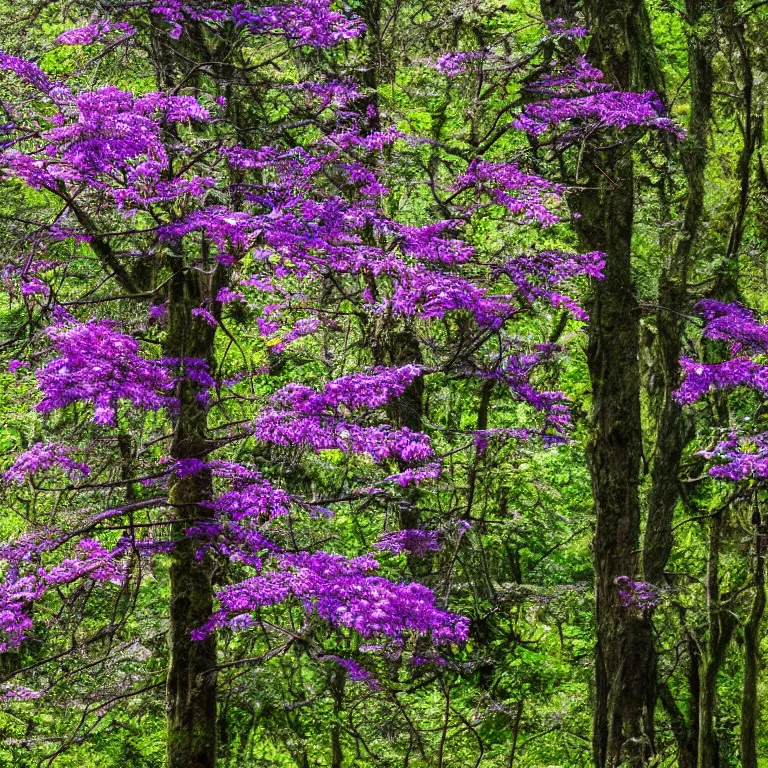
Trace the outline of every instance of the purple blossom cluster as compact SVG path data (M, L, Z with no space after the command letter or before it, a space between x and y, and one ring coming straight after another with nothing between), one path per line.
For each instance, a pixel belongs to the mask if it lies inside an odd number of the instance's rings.
M753 312L740 304L726 303L714 300L704 299L697 304L696 309L706 322L704 333L705 337L714 340L719 340L727 342L733 355L743 351L754 352L768 352L768 326L759 324L756 320Z
M420 267L406 267L393 279L394 287L391 301L378 309L381 313L387 310L399 315L417 316L427 319L443 319L449 312L464 311L472 314L480 325L498 329L520 310L513 296L493 295L485 288L474 285L471 281L455 274L426 270Z
M721 363L703 364L683 356L680 360L684 376L682 383L675 397L683 404L695 403L710 391L720 389L729 390L741 386L746 386L768 394L768 367L747 357L738 357Z
M103 42L109 40L113 33L119 33L119 37L129 37L135 35L136 31L130 24L123 22L117 22L107 19L96 19L88 24L81 27L68 30L55 39L58 44L67 46L86 45L96 42Z
M584 254L571 253L557 250L547 250L519 256L509 261L499 269L499 274L503 274L511 280L517 290L519 297L527 303L544 300L556 307L566 309L579 320L588 321L588 315L572 297L554 291L552 287L582 276L594 279L602 279L605 262L605 254L598 252L591 252Z
M200 640L218 627L227 626L240 630L256 622L252 615L262 608L296 597L308 613L316 613L331 625L352 629L364 637L379 635L394 637L411 635L428 636L437 644L463 642L468 636L468 620L438 608L431 591L418 583L396 584L382 577L372 575L380 566L371 555L351 559L324 552L279 555L279 569L258 575L238 584L222 588L217 594L221 608L192 636Z
M168 95L152 92L140 96L109 86L97 91L59 97L60 112L49 118L51 126L40 134L40 143L31 146L13 141L7 144L0 163L6 174L19 178L33 188L60 191L60 185L72 187L83 183L111 197L120 209L201 196L216 182L209 177L171 178L163 125L191 121L209 121L211 113L191 96ZM23 68L13 57L0 57L0 68L26 74L29 81L46 94L53 88L45 76Z
M0 654L19 646L26 636L30 634L33 628L33 623L27 611L28 605L41 597L44 591L37 582L34 576L19 576L16 568L10 568L4 575L3 581L0 585Z
M513 298L494 295L455 273L431 269L425 263L459 264L471 261L475 249L460 239L443 237L455 224L450 221L419 227L400 225L384 220L366 197L353 205L335 196L320 197L312 178L362 138L352 130L328 137L334 148L314 155L301 148L281 153L270 147L252 151L235 147L223 152L230 162L244 169L264 169L282 176L279 195L273 185L259 195L249 193L253 202L271 209L261 216L248 211L233 212L222 206L203 207L160 227L157 234L170 243L200 230L217 246L216 258L229 266L237 262L261 238L268 246L263 258L280 278L293 273L303 277L332 269L353 274L368 273L392 276L393 296L376 298L365 293L377 310L439 318L452 311L470 311L482 325L498 328L517 311ZM40 161L32 155L11 151L8 155L9 169L32 185L54 187L61 179L84 180L82 167L90 168L87 177L95 187L104 189L122 208L198 198L215 182L210 175L168 179L164 151L155 145L162 129L157 115L136 135L145 137L124 147L132 110L148 120L148 108L167 106L166 120L208 119L208 112L193 100L165 103L155 94L135 99L112 88L78 98L80 116L77 123L52 130L60 141L56 162ZM515 164L474 161L459 181L459 189L482 194L525 220L548 224L559 219L550 207L558 205L563 189L534 175L522 172ZM384 248L364 246L357 231L372 224L380 232L400 239L403 256ZM356 162L340 163L365 195L376 196L385 191L368 170ZM290 342L321 327L316 318L304 318L285 334L274 339L274 351L283 351ZM209 307L201 306L194 313L213 326L218 322ZM88 154L83 154L84 131L99 134ZM125 174L126 184L115 188L101 176L113 177L116 171ZM552 302L575 307L575 303L551 292ZM99 104L99 117L89 129L93 109L88 106L94 101ZM99 151L98 160L90 158L105 140L113 156ZM273 335L279 329L273 320L261 332ZM373 148L368 134L363 148ZM422 263L406 263L404 256Z
M283 516L289 513L292 500L289 494L283 490L276 488L264 478L257 474L249 475L247 480L238 479L233 489L219 495L211 505L221 516L232 521L239 522L246 518L257 520L268 520L277 516Z
M526 441L532 438L537 431L526 428L511 428L503 427L501 428L494 428L472 431L473 443L479 454L483 454L492 440L508 442L512 440Z
M556 434L564 434L570 425L570 411L567 397L563 392L542 390L537 389L531 381L532 372L537 368L551 363L557 350L554 345L544 344L530 352L522 353L509 349L503 361L499 363L489 372L481 371L477 375L484 379L499 381L506 385L515 399L528 405L544 416L544 429L552 431Z
M24 686L5 686L0 691L0 699L7 701L22 701L35 700L41 698L43 694L43 692L30 689Z
M210 506L215 515L214 520L197 524L186 533L201 542L200 556L212 552L255 568L257 575L223 589L217 594L221 607L204 626L195 631L194 637L200 639L221 625L240 630L251 625L260 608L297 598L306 611L318 614L332 625L350 628L364 636L380 635L397 638L410 634L429 635L437 642L459 642L466 634L466 620L438 608L430 591L418 584L396 584L374 574L380 567L372 555L350 559L326 552L306 553L286 553L266 536L269 520L288 514L294 500L283 490L275 488L256 471L235 463L212 461L203 465L216 475L231 480L233 487L217 496ZM396 531L381 540L379 548L400 551L436 551L439 547L436 533L409 531L407 537Z
M477 193L487 196L495 203L505 208L514 216L519 216L525 221L533 221L543 226L551 226L562 219L552 210L562 205L562 198L566 191L565 187L545 179L535 174L525 172L515 163L505 163L491 162L481 158L475 158L469 165L465 173L458 178L456 186L460 189L472 189Z
M447 220L421 227L416 227L405 225L399 225L399 232L402 237L402 245L404 253L425 261L446 264L457 264L471 261L475 254L473 246L462 239L442 237L448 231L455 231L464 223L458 220Z
M50 288L41 280L34 277L21 283L21 291L22 295L27 297L29 296L40 295L46 298L50 293Z
M295 500L285 491L276 487L255 470L235 462L213 460L199 463L198 471L209 470L216 477L222 478L230 483L230 487L205 504L213 514L213 520L198 523L186 531L187 535L200 541L201 545L198 555L202 557L206 552L213 551L233 561L243 562L260 570L264 567L263 554L275 552L279 549L267 536L270 520L288 515Z
M334 655L328 655L320 658L321 661L332 661L346 670L350 680L357 682L364 682L370 689L375 691L381 688L380 684L373 675L360 664L352 659L344 658Z
M126 570L125 564L119 560L125 553L125 546L119 546L112 550L108 549L95 539L83 538L77 544L77 550L74 557L66 558L46 571L38 571L39 578L46 587L52 585L70 583L86 578L101 582L108 582L119 585L124 581Z
M430 458L434 455L427 435L406 428L396 429L386 425L368 425L356 423L349 418L354 411L376 409L402 394L421 372L418 366L409 365L398 368L378 367L364 373L353 374L327 383L319 393L303 385L292 384L278 392L273 398L273 406L263 410L254 423L253 434L258 440L283 446L306 445L317 451L333 449L346 453L369 454L377 463L393 457L407 463L420 462Z
M273 396L272 400L276 407L292 410L298 414L307 415L317 415L324 412L336 413L341 409L349 411L378 408L403 394L406 389L421 373L421 369L413 364L397 368L375 367L368 372L352 374L326 383L321 392L316 392L310 388L296 383L288 385Z
M366 30L360 20L335 11L330 0L305 0L300 3L290 3L283 5L263 6L257 10L251 10L244 4L212 4L212 7L200 9L182 0L153 0L152 12L169 23L169 35L177 39L182 36L184 24L190 21L201 21L213 24L231 23L256 35L278 35L302 46L329 47L341 41L359 36Z
M315 81L302 82L285 86L286 90L303 93L316 112L323 112L327 107L345 108L364 97L359 85L354 80L346 79L334 79L323 82Z
M515 121L515 127L534 136L539 136L560 124L567 123L581 126L584 132L590 132L598 128L614 127L621 130L633 126L651 127L683 138L685 134L666 114L664 107L656 93L652 91L637 93L619 91L603 81L603 73L588 63L585 58L581 57L574 62L565 64L559 72L548 75L528 87L530 91L547 96L545 100L528 104Z
M455 77L468 71L470 63L477 60L493 62L502 68L509 68L508 54L496 54L489 50L475 50L473 51L450 51L441 55L436 59L425 62L434 70L448 77ZM585 27L573 24L562 19L545 20L548 32L542 42L560 39L567 40L581 39L587 36L588 31Z
M222 264L230 265L243 256L253 245L257 235L261 232L259 219L248 212L235 212L224 206L204 207L159 228L158 233L161 239L171 242L179 240L193 232L202 232L218 249L217 258Z
M0 70L11 72L28 85L45 94L51 94L54 88L53 84L46 74L33 62L13 56L0 51Z
M618 588L620 600L623 606L628 608L632 607L647 611L653 610L659 603L661 599L661 591L654 585L641 581L634 580L627 576L618 576L615 581Z
M339 450L344 453L367 454L377 463L393 457L408 463L429 460L434 454L428 435L405 428L397 429L388 425L374 426L365 426L332 416L322 415L300 416L289 410L265 409L256 419L253 428L253 436L262 441L283 446L305 445L317 451L328 450Z
M570 61L561 66L555 61L550 72L528 87L528 90L544 95L551 96L581 95L585 93L599 93L613 90L611 85L602 80L603 76L602 72L588 62L584 56L580 56L574 61Z
M548 39L558 38L573 39L584 39L588 34L588 29L583 26L574 24L561 18L551 20L546 21L549 32Z
M102 424L115 424L119 402L126 401L138 409L155 411L175 404L174 379L165 365L143 358L138 353L139 344L134 338L117 330L117 324L110 321L91 321L84 323L69 323L53 326L48 331L56 356L37 372L38 385L44 396L37 408L44 413L78 402L91 402L94 408L93 421Z
M440 463L434 462L423 466L405 469L401 472L387 476L381 482L393 483L401 487L405 487L411 485L417 485L425 481L437 479L440 475L442 470Z
M48 470L56 467L65 470L70 477L87 476L91 470L87 464L72 458L77 449L57 442L45 444L38 442L27 450L17 455L12 465L3 475L4 479L21 484L28 478L42 471Z
M459 52L450 52L443 54L430 64L436 71L447 76L452 77L463 73L467 71L468 65L471 61L483 58L485 54L480 51L473 51Z
M377 549L387 550L393 553L409 553L417 555L423 555L429 552L436 552L441 550L438 531L429 531L414 529L402 529L397 531L393 531L382 534L374 544Z
M679 402L686 404L694 403L710 392L719 390L730 391L739 387L748 387L764 396L768 395L768 365L760 361L768 348L768 327L758 323L753 312L742 305L706 299L698 303L695 310L705 319L704 338L727 343L730 354L739 356L715 363L699 363L685 356L680 360L684 379L675 395ZM752 478L761 479L768 477L768 435L762 433L751 435L733 431L728 438L717 443L712 449L700 452L707 458L717 462L709 471L710 475L719 479L735 482ZM754 359L743 353L750 353L759 359Z
M96 539L82 538L76 543L72 553L51 567L32 567L31 572L23 573L22 566L29 568L35 554L54 550L69 538L49 531L47 535L41 534L24 538L12 546L4 546L0 551L0 559L7 563L0 586L0 653L16 647L33 631L33 623L28 610L30 605L41 598L46 592L59 586L85 580L122 584L126 575L125 553L131 548L127 541L122 541L113 549L108 549Z
M588 95L569 98L552 98L545 102L540 102L528 105L515 122L515 127L537 137L561 123L586 124L588 129L613 127L621 130L633 126L653 127L671 133L679 138L684 138L684 133L665 113L656 93L651 91L640 94L615 91L602 91Z
M761 433L756 435L740 436L732 434L729 439L721 441L711 450L701 452L706 458L715 460L719 463L710 469L709 473L712 477L733 482L754 478L759 479L768 478L768 433Z

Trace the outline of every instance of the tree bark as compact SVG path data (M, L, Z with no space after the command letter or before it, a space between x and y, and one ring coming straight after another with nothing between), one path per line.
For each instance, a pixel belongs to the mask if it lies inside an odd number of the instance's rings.
M343 762L343 753L341 735L342 731L341 726L341 720L344 704L346 681L346 672L342 669L338 669L332 673L330 681L330 688L333 699L333 720L331 726L331 768L342 768Z
M688 33L688 54L691 95L691 115L688 128L688 136L681 149L682 162L687 182L687 195L682 230L660 277L658 293L657 332L657 356L663 379L662 403L657 421L650 490L643 548L643 571L645 580L657 584L664 580L664 571L673 547L672 524L678 497L678 481L680 461L686 440L681 407L673 396L680 383L680 363L687 306L688 278L690 260L703 212L705 171L707 166L713 81L712 60L714 49L711 33L701 36L699 26L703 10L698 2L690 0L687 9L691 26Z
M169 490L169 502L178 521L174 533L178 543L171 556L170 585L169 665L166 684L167 768L215 768L217 727L216 714L216 644L213 634L202 640L192 640L191 632L203 624L213 611L213 591L210 560L196 558L196 542L184 538L184 531L196 521L211 518L211 511L201 504L212 499L212 479L208 470L190 476L180 477L174 473ZM216 279L184 268L181 256L175 256L169 305L169 330L165 353L170 358L197 358L212 363L214 330L204 322L192 316L191 311L207 297L216 294L214 286L204 284ZM205 457L209 446L207 436L207 408L201 400L201 387L183 376L177 389L181 405L174 424L174 435L170 453L173 460Z
M169 483L169 504L176 522L172 528L176 546L171 554L168 644L169 652L165 705L167 734L166 747L166 768L215 768L217 741L217 656L215 635L211 634L203 640L192 640L192 631L202 626L213 611L212 562L206 557L199 559L195 555L200 546L186 537L185 531L198 521L212 519L213 515L207 503L213 499L212 475L208 469L182 478L174 471ZM221 305L214 300L223 281L224 268L211 259L205 238L197 256L205 268L199 271L188 268L182 248L173 249L168 258L171 274L168 296L169 325L163 351L166 357L179 362L181 372L176 392L181 407L172 419L174 432L170 452L173 462L193 458L204 460L210 448L204 387L184 375L184 359L204 360L213 371L215 329L191 314L194 308L206 305L219 320ZM182 76L178 70L180 61L186 66L197 56L207 56L203 32L199 25L188 24L179 43L171 43L157 18L152 17L151 54L159 89L172 92ZM179 56L173 45L190 50L190 57ZM173 137L173 127L167 129Z
M726 512L717 512L710 520L708 554L706 581L708 626L708 633L700 670L699 721L698 744L698 768L715 768L718 764L718 747L714 724L715 708L717 696L717 677L725 657L725 653L735 626L735 620L731 612L723 608L719 585L719 571L722 534L724 523L723 516Z
M630 243L632 224L632 193L630 184L613 190L611 195L602 198L605 218L601 222L605 237L590 241L593 247L603 248L608 256L605 280L596 287L592 305L588 360L593 389L592 432L587 449L596 513L594 548L597 635L596 656L596 701L594 725L594 755L597 766L619 766L625 759L629 765L644 765L653 749L653 709L648 699L654 667L649 621L644 615L621 604L615 581L620 575L636 576L640 518L638 487L642 445L640 418L638 348L638 311L630 276ZM611 168L625 180L631 178L631 159L624 155Z
M760 626L764 614L766 603L764 564L765 535L762 525L758 525L755 541L754 595L749 616L744 628L744 665L740 725L740 754L742 768L757 768L756 727L758 708L757 688L759 665Z
M645 612L622 605L615 582L618 576L637 577L640 512L638 489L642 449L639 352L639 310L632 278L632 240L634 205L634 162L631 148L617 140L612 149L584 152L584 190L575 195L574 206L582 215L576 227L585 246L606 253L605 279L595 283L591 305L587 356L593 395L587 458L591 475L596 517L594 549L597 636L595 666L596 679L593 748L595 764L601 768L646 765L654 751L655 661L650 623ZM650 27L643 2L592 0L584 4L592 35L588 57L616 87L629 90L656 77L657 72L649 72Z
M679 768L696 768L697 762L697 737L690 726L690 720L679 707L667 682L658 682L657 689L661 703L668 717L671 729L677 744L677 761L675 765Z
M665 570L674 544L673 523L678 497L680 462L687 439L682 408L673 395L680 385L680 364L688 305L688 277L691 259L703 212L705 171L707 166L713 83L712 59L714 52L712 29L702 36L700 26L702 10L696 0L690 0L687 7L690 24L687 43L691 94L691 114L688 127L688 136L679 149L687 185L687 192L682 229L663 268L659 281L656 321L656 356L662 379L660 408L658 412L642 557L644 580L658 585L665 581ZM700 693L699 651L694 638L689 638L689 678L690 696L695 703L689 719L678 706L667 683L656 681L661 701L672 723L681 768L694 768L698 760L698 701Z

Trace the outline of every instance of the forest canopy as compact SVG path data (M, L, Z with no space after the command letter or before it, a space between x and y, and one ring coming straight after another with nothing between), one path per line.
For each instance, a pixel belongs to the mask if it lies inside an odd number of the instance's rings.
M111 0L0 2L0 445L0 767L123 768L475 768L768 766L765 652L768 443L768 262L765 254L768 178L763 158L768 3L736 0L458 0L274 0Z

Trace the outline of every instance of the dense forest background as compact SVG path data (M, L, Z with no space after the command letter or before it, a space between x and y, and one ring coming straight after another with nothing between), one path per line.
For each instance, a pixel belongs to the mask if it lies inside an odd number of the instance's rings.
M329 130L329 118L286 86L315 78L361 82L360 95L344 107L370 121L362 135L395 129L418 139L366 147L357 171L377 173L388 188L381 205L387 216L414 228L459 216L454 182L481 160L515 163L569 189L558 221L509 222L492 206L478 206L465 236L486 263L536 249L605 253L604 278L576 269L566 291L589 315L533 292L508 331L478 331L463 310L441 314L436 322L361 310L378 278L364 277L359 291L331 272L317 283L316 304L333 317L319 334L299 332L284 350L258 292L187 314L221 380L270 370L218 398L207 420L204 453L254 466L280 488L312 500L312 513L276 533L305 550L323 548L352 557L369 552L383 531L423 529L440 533L442 547L398 547L378 553L385 576L426 584L442 607L470 619L469 637L433 650L422 636L405 652L303 612L300 600L267 606L243 632L230 625L201 643L216 661L216 684L175 691L167 670L195 656L174 634L179 584L202 560L161 551L133 561L120 579L62 580L32 608L31 631L1 654L0 765L114 768L212 767L211 759L167 744L190 735L183 708L215 742L215 765L231 767L465 766L768 766L765 594L766 488L758 470L730 479L710 475L713 445L733 432L766 419L764 395L715 389L693 404L680 403L681 356L714 363L728 356L717 340L703 338L698 302L708 298L768 312L768 174L764 160L768 3L752 0L457 0L350 0L333 8L362 19L367 29L330 47L251 42L189 11L177 30L173 9L216 7L215 3L1 1L0 49L88 92L109 84L141 94L156 90L222 100L223 118L211 128L168 127L177 163L195 163L203 141L294 148ZM32 370L49 358L45 328L57 304L83 321L97 317L121 320L153 357L168 356L177 319L147 313L176 288L159 246L141 233L182 213L178 199L142 212L132 227L87 191L25 184L4 169L0 202L0 351L0 470L11 469L18 454L50 438L79 445L92 469L87 484L62 472L43 479L5 475L0 496L1 558L30 531L77 530L83 515L123 504L131 520L97 529L99 541L115 545L118 527L174 538L180 521L152 508L155 480L169 461L168 424L156 409L125 406L105 428L74 398L59 412L42 412ZM254 409L290 382L317 384L364 365L423 366L400 398L378 409L389 423L428 434L444 461L441 476L382 495L354 492L377 482L373 463L359 456L240 436ZM681 131L576 120L560 137L521 130L514 118L539 97L528 86L582 54L617 91L655 92L660 108ZM30 141L53 109L9 78L0 83L6 136L24 110L37 109ZM53 43L63 31L89 23L93 14L131 24L136 34L61 46ZM243 562L216 554L206 574L214 589L242 578ZM487 359L516 356L518 370L477 376L480 349ZM38 283L17 281L26 259L47 260ZM305 311L297 282L284 310L295 324ZM198 503L179 500L184 478L177 468L169 493L179 511ZM242 185L251 168L234 163L227 169L229 189ZM207 259L206 229L190 247ZM389 457L389 473L407 471L403 461ZM570 424L559 408L558 391L567 396ZM366 230L361 245L377 246L376 234ZM551 32L584 26L588 35ZM209 714L192 711L213 696ZM536 401L521 382L550 398ZM329 171L330 182L355 195Z

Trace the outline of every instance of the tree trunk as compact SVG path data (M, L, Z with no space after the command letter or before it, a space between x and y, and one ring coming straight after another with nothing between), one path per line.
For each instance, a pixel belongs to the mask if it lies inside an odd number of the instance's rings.
M682 230L660 277L658 293L657 334L657 355L663 378L662 403L656 426L656 436L651 475L651 486L643 547L643 571L645 580L657 584L664 580L664 571L673 547L672 524L678 497L678 481L680 460L686 442L682 420L682 408L673 396L680 383L680 364L687 307L688 276L690 259L703 211L705 173L707 164L713 80L712 63L714 48L709 33L701 38L698 26L702 12L697 3L689 1L688 8L691 24L688 39L688 55L691 86L691 116L688 128L688 137L682 147L681 154L688 189Z
M667 682L658 682L657 689L661 703L668 717L671 729L677 744L677 768L696 768L697 762L697 739L690 725L690 721L679 707ZM698 671L697 673L697 686L698 684Z
M755 540L756 544L754 582L755 591L749 617L744 628L744 664L740 727L740 754L742 768L757 768L756 725L758 705L757 688L759 665L759 646L760 640L759 631L766 604L763 551L765 546L765 538L762 525L759 525Z
M640 531L638 488L641 451L638 350L638 315L629 273L632 199L630 189L614 189L611 201L604 198L608 261L605 280L596 287L592 306L588 361L593 388L592 433L587 450L596 511L594 547L597 637L596 656L596 696L594 730L594 755L597 766L619 766L625 758L630 766L644 765L653 747L652 710L647 697L652 688L654 665L649 621L637 610L621 604L615 579L622 575L635 576L638 566L636 554ZM630 179L632 161L624 156L613 167L614 173Z
M636 577L639 569L640 507L638 490L642 452L639 349L640 313L633 284L631 246L634 210L634 167L632 150L617 137L602 143L613 147L602 151L586 148L581 159L581 191L573 195L573 208L582 216L575 224L584 247L606 253L605 279L595 283L591 303L587 357L593 396L587 457L592 483L596 521L594 547L596 606L595 698L593 728L593 758L598 768L622 765L643 766L654 752L655 657L649 617L642 611L622 605L615 582L618 576ZM585 0L583 7L592 37L587 57L615 87L627 90L654 88L661 91L661 77L654 57L649 18L642 0ZM575 2L541 0L544 16L574 18Z
M378 0L364 0L351 5L366 24L366 59L359 78L368 92L354 104L365 133L381 130L379 91L382 83L393 76L393 61L388 51L382 21L382 3ZM422 349L412 321L408 318L397 318L386 312L372 326L369 341L375 366L401 366L409 364L419 365L423 363ZM420 375L410 383L401 396L387 405L387 412L392 425L397 428L406 427L413 431L421 431L423 426L423 409L424 379ZM419 528L420 514L418 506L419 490L415 486L410 489L407 500L398 507L398 525L401 530ZM420 558L408 555L409 569L414 577L424 577L425 565ZM372 170L380 170L376 166L382 164L382 157L372 152L366 161ZM368 284L375 291L375 280ZM371 246L376 244L371 233ZM402 470L406 464L400 463Z
M716 691L717 667L708 658L702 666L701 675L701 688L699 714L698 768L714 768L717 763L717 744L714 729L714 712L716 697Z
M687 440L682 408L673 396L680 384L680 364L688 305L688 275L704 209L704 188L712 118L713 58L717 49L717 17L704 18L709 5L698 0L686 0L688 65L691 105L687 139L681 144L679 153L687 184L687 194L681 231L660 276L656 322L656 357L662 376L661 406L658 413L643 550L643 573L646 581L659 584L666 580L665 569L674 544L673 523L678 497L680 460ZM680 720L672 730L676 738L680 765L688 768L698 764L699 730L699 703L711 712L715 685L711 668L701 664L701 654L696 638L688 635L689 671L687 677L693 706L687 718L673 700L668 686L661 692L663 706L674 723L676 712Z
M196 558L197 543L184 539L184 531L196 521L211 517L211 511L200 504L212 498L212 482L210 472L205 471L186 477L172 476L168 499L176 517L175 536L179 542L172 555L170 586L169 664L166 689L167 751L167 768L216 768L216 646L213 634L203 640L193 641L190 633L205 622L213 611L213 592L210 561ZM204 322L192 316L190 310L200 305L205 297L217 293L203 283L212 279L196 272L184 270L181 255L174 259L169 312L170 325L165 353L170 358L197 358L212 363L214 331ZM209 447L207 437L207 408L200 398L202 387L183 376L178 387L181 408L175 420L171 459L204 458Z
M173 536L177 544L171 555L170 578L170 605L168 638L169 656L166 683L167 768L215 768L217 739L217 654L214 634L202 640L192 640L191 634L209 618L213 610L212 564L208 558L197 559L198 543L186 538L185 531L198 521L212 519L212 511L204 504L213 498L211 471L204 471L180 478L174 471L170 479L169 504L177 521L173 527ZM179 412L173 417L174 433L170 453L172 461L194 458L204 460L210 448L204 388L185 375L183 361L187 359L203 360L213 369L215 329L191 314L193 309L207 304L217 320L222 307L214 300L222 283L223 268L210 258L207 244L204 238L197 255L205 267L202 271L188 269L183 251L180 247L168 256L172 274L168 291L169 326L163 352L165 356L179 362L181 372L176 393L180 402ZM207 57L202 28L195 24L186 25L183 38L173 43L162 28L162 22L152 16L151 54L159 89L172 92L185 77L178 70L180 62L186 67L197 56ZM178 56L184 46L191 50L190 57ZM174 137L174 127L168 126L169 135ZM193 67L188 76L197 77Z
M597 636L595 666L596 676L593 746L595 764L601 768L623 765L643 766L654 752L655 660L649 619L644 612L621 604L616 583L617 576L637 577L640 529L639 478L642 449L639 352L639 311L631 271L631 247L634 207L634 166L631 148L618 141L607 151L586 150L584 157L585 190L575 195L574 206L582 216L576 227L585 246L606 252L605 280L596 281L591 307L587 356L593 395L587 458L592 480L596 519L594 546ZM603 71L608 81L625 90L653 76L646 73L650 31L643 2L592 0L584 4L592 36L587 58Z
M698 768L715 768L718 764L718 746L714 726L715 709L717 697L717 677L725 657L725 652L730 641L735 625L735 620L731 612L723 609L719 588L719 566L724 512L717 512L710 521L709 546L706 581L708 625L708 635L700 669L699 722L698 745Z
M331 768L342 768L343 762L343 754L341 738L341 719L344 705L344 701L346 680L346 671L340 668L332 673L330 683L330 687L333 698L333 720L331 726Z

